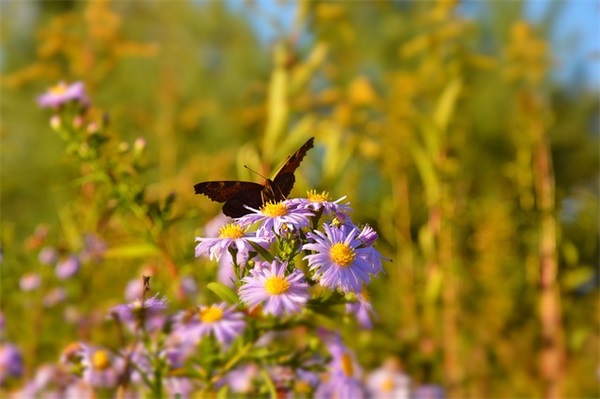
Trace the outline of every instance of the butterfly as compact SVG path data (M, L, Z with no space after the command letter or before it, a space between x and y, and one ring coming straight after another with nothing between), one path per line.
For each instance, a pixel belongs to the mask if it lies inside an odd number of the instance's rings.
M277 202L286 199L290 193L295 181L294 173L303 159L309 149L313 148L314 144L314 136L308 140L292 155L287 160L273 180L267 178L262 185L254 182L238 181L216 181L202 182L194 185L195 194L202 194L217 202L224 202L223 209L223 213L228 216L235 218L251 213L245 206L258 209L270 201Z

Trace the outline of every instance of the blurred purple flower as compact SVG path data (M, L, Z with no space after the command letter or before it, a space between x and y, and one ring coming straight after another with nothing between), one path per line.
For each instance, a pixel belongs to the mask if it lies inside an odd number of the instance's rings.
M65 289L61 287L57 287L47 292L47 293L44 297L42 302L45 307L52 307L65 300L67 295Z
M320 384L320 379L318 373L309 370L305 370L299 367L296 371L296 376L294 380L295 386L295 391L302 391L299 393L309 393L307 391L311 391Z
M195 281L192 277L188 276L187 276L180 279L180 286L188 297L198 293L198 287Z
M370 260L370 250L360 247L361 243L357 238L358 231L354 229L345 229L324 225L325 233L317 230L307 234L310 243L303 245L303 250L316 251L303 258L308 260L310 270L314 272L320 284L331 289L339 289L345 292L361 293L362 286L370 281L371 276L376 270Z
M93 388L89 385L83 381L77 380L68 386L65 390L57 399L84 399L82 398L90 399L97 398L97 394Z
M366 384L370 397L386 399L409 399L410 395L410 378L401 371L398 359L390 358L379 368L372 371L366 378Z
M57 264L55 269L55 273L58 278L63 280L68 279L76 275L80 268L80 262L78 257L74 255L70 255L70 256L63 260Z
M41 264L46 265L51 265L57 262L58 258L58 251L53 247L46 246L41 249L38 255L38 260Z
M48 89L48 91L37 98L38 105L43 108L52 108L56 109L70 101L75 101L80 103L83 105L88 105L89 101L85 92L85 87L83 82L76 82L68 85L62 81Z
M22 291L30 291L34 290L38 288L41 282L41 279L39 275L34 273L25 273L21 278L19 284Z
M104 241L94 234L91 233L84 236L84 245L80 257L81 261L84 262L92 261L99 262L103 259L107 247Z
M15 398L31 398L60 399L65 398L64 391L69 384L76 380L76 377L54 364L46 363L38 367L33 378L25 384L21 390L16 393Z
M196 389L193 383L189 378L179 377L166 377L163 382L165 388L167 392L169 398L178 399L186 399L196 397L192 395Z
M9 378L20 378L24 370L23 359L21 353L17 346L10 343L0 344L0 386L4 385Z
M372 318L376 316L372 305L369 299L369 295L365 288L363 288L363 291L357 295L357 302L351 302L346 304L346 314L354 313L360 325L364 328L369 329L373 328L373 323Z
M174 348L162 349L158 355L161 362L165 362L167 369L163 369L162 382L169 396L175 398L179 394L181 398L188 398L190 393L194 390L194 386L190 380L186 378L172 376L172 372L184 366L184 356L181 350ZM135 365L131 374L131 381L135 384L139 385L146 382L144 377L148 378L152 381L153 372L152 359L153 355L148 354L145 348L138 351L134 351L131 356L131 363Z
M101 388L112 388L116 386L124 364L122 359L114 357L108 350L100 348L95 348L84 344L83 356L81 362L84 368L82 377L84 381L92 387Z
M255 381L259 376L259 367L253 363L248 363L240 366L230 371L217 383L217 387L227 386L232 393L243 394L251 394L255 388Z
M125 298L127 302L132 302L142 297L144 290L144 281L138 278L130 280L127 284L125 290Z
M360 381L360 377L361 371L358 364L350 350L343 344L339 334L326 331L320 334L329 351L332 356L332 359L328 366L328 372L325 380L318 387L315 393L315 398L354 398L362 398L366 397L366 390L364 386Z
M263 303L263 313L276 316L301 312L309 297L309 286L305 281L303 273L298 269L294 269L290 274L286 276L287 262L279 263L276 259L268 267L256 268L250 270L250 276L246 277L242 280L243 284L239 290L240 299L244 302L252 309Z
M111 315L116 315L120 321L124 323L131 331L135 331L140 326L143 320L143 329L149 332L162 328L166 320L165 311L168 307L165 298L159 298L158 294L153 297L144 300L143 304L139 298L128 304L123 304L113 307L110 311Z
M241 217L237 221L241 226L245 226L260 222L262 223L257 231L257 236L271 238L273 234L282 235L288 232L300 229L309 225L310 221L310 217L314 216L310 210L300 208L289 200L275 203L270 202L264 205L260 210L252 209L253 212Z
M197 310L180 312L175 319L174 332L181 340L185 346L194 345L204 337L213 334L222 346L227 346L244 331L246 325L243 314L235 309L233 306L229 307L224 303L205 306L200 306Z
M433 384L425 384L419 386L413 390L412 395L412 399L445 399L445 393L444 389L440 386Z

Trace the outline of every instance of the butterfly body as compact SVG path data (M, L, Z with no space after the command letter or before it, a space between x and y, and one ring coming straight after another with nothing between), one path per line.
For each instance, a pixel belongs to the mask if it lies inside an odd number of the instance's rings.
M275 202L285 200L290 193L295 181L294 173L308 150L314 146L314 138L311 138L291 156L288 159L273 180L267 178L262 185L254 182L238 181L216 181L202 182L195 185L194 188L196 194L202 194L217 202L224 202L223 211L224 214L231 217L240 217L251 212L246 206L251 208L258 209L268 202L271 201Z

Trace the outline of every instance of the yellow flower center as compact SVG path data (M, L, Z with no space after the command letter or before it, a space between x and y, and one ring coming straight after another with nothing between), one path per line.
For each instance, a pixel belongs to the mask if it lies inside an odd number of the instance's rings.
M294 384L294 392L298 394L307 394L311 393L312 389L311 386L308 382L304 381L296 381Z
M381 391L386 392L392 392L394 388L394 383L393 379L389 378L386 378L381 382L380 387Z
M285 216L288 212L288 208L281 202L276 203L270 202L263 206L261 210L263 214L272 217L276 217Z
M103 371L109 368L110 366L110 360L109 356L107 352L103 350L97 350L92 356L91 362L94 369L101 371Z
M238 225L234 224L230 223L232 224L227 224L222 227L219 231L219 238L229 238L236 239L241 238L244 236L244 232L242 228Z
M352 360L348 354L343 354L340 360L341 366L342 371L347 375L345 376L352 377L353 375L353 367Z
M67 90L67 85L62 82L59 83L53 86L49 89L50 93L58 95L65 93Z
M136 299L132 304L132 310L134 311L138 311L142 309L143 307L142 301L140 299Z
M353 249L346 244L342 243L335 243L331 248L330 252L331 258L335 263L343 267L348 267L354 261L355 257L355 253Z
M323 191L322 193L318 193L314 190L312 190L307 192L307 199L312 202L325 202L330 200L330 197L328 192Z
M223 316L223 310L218 307L212 306L200 310L198 315L201 321L205 323L212 323L221 320Z
M265 288L268 293L272 295L279 295L285 293L290 288L290 284L284 277L272 276L266 279Z
M364 287L360 294L363 300L369 302L371 299L371 295L368 290Z

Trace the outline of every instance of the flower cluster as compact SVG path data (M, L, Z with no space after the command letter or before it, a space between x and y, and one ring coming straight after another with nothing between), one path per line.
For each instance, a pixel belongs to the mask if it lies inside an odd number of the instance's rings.
M229 271L220 275L226 275L228 280L221 282L237 288L240 300L251 311L260 307L266 315L281 316L301 313L309 301L325 289L335 292L348 299L348 311L354 311L361 316L361 325L370 325L370 320L364 322L364 316L372 312L372 307L361 293L373 277L383 272L382 257L374 246L378 235L369 225L361 228L353 224L349 216L351 209L348 204L341 204L342 199L330 202L328 194L309 192L308 198L295 198L265 205L223 226L216 238L197 238L196 256L206 256L220 262L220 268ZM303 260L307 261L305 266L297 264Z
M126 301L95 315L104 322L110 319L116 326L114 339L98 344L84 340L75 342L64 349L58 364L47 364L37 370L33 379L14 392L16 397L135 397L142 396L183 398L201 396L229 397L239 394L258 397L380 397L393 385L402 390L407 381L392 370L383 372L371 381L365 378L350 349L343 344L340 333L323 329L322 323L327 317L334 323L351 320L350 315L364 328L372 328L376 318L367 288L370 282L383 272L383 257L375 247L379 235L369 226L356 226L350 218L351 209L344 197L334 201L327 194L310 191L307 197L267 203L234 220L220 218L208 228L206 237L196 237L195 255L218 263L218 281L207 285L207 291L198 288L194 279L174 272L180 300L193 303L192 308L171 310L166 296L149 294L153 266L144 270L144 279L127 282L125 289ZM134 178L143 167L140 157L145 142L140 139L132 146L120 142L115 153L107 152L106 118L98 119L98 112L88 98L82 83L60 83L38 98L39 106L52 109L51 127L66 141L69 154L78 156L88 175L81 179L115 200L111 208L99 213L113 216L121 211L137 218L149 217L144 226L156 226L168 221L168 204L151 206L144 201L144 186L135 184ZM41 272L21 275L20 288L31 296L54 280L65 285L115 253L98 236L86 235L67 245L53 245L47 241L48 230L39 228L26 245L37 256ZM17 347L3 341L0 335L0 390L19 379L23 371L23 358ZM46 308L73 298L70 290L59 291L60 286L42 299ZM65 306L65 318L85 327L97 322L70 313Z

